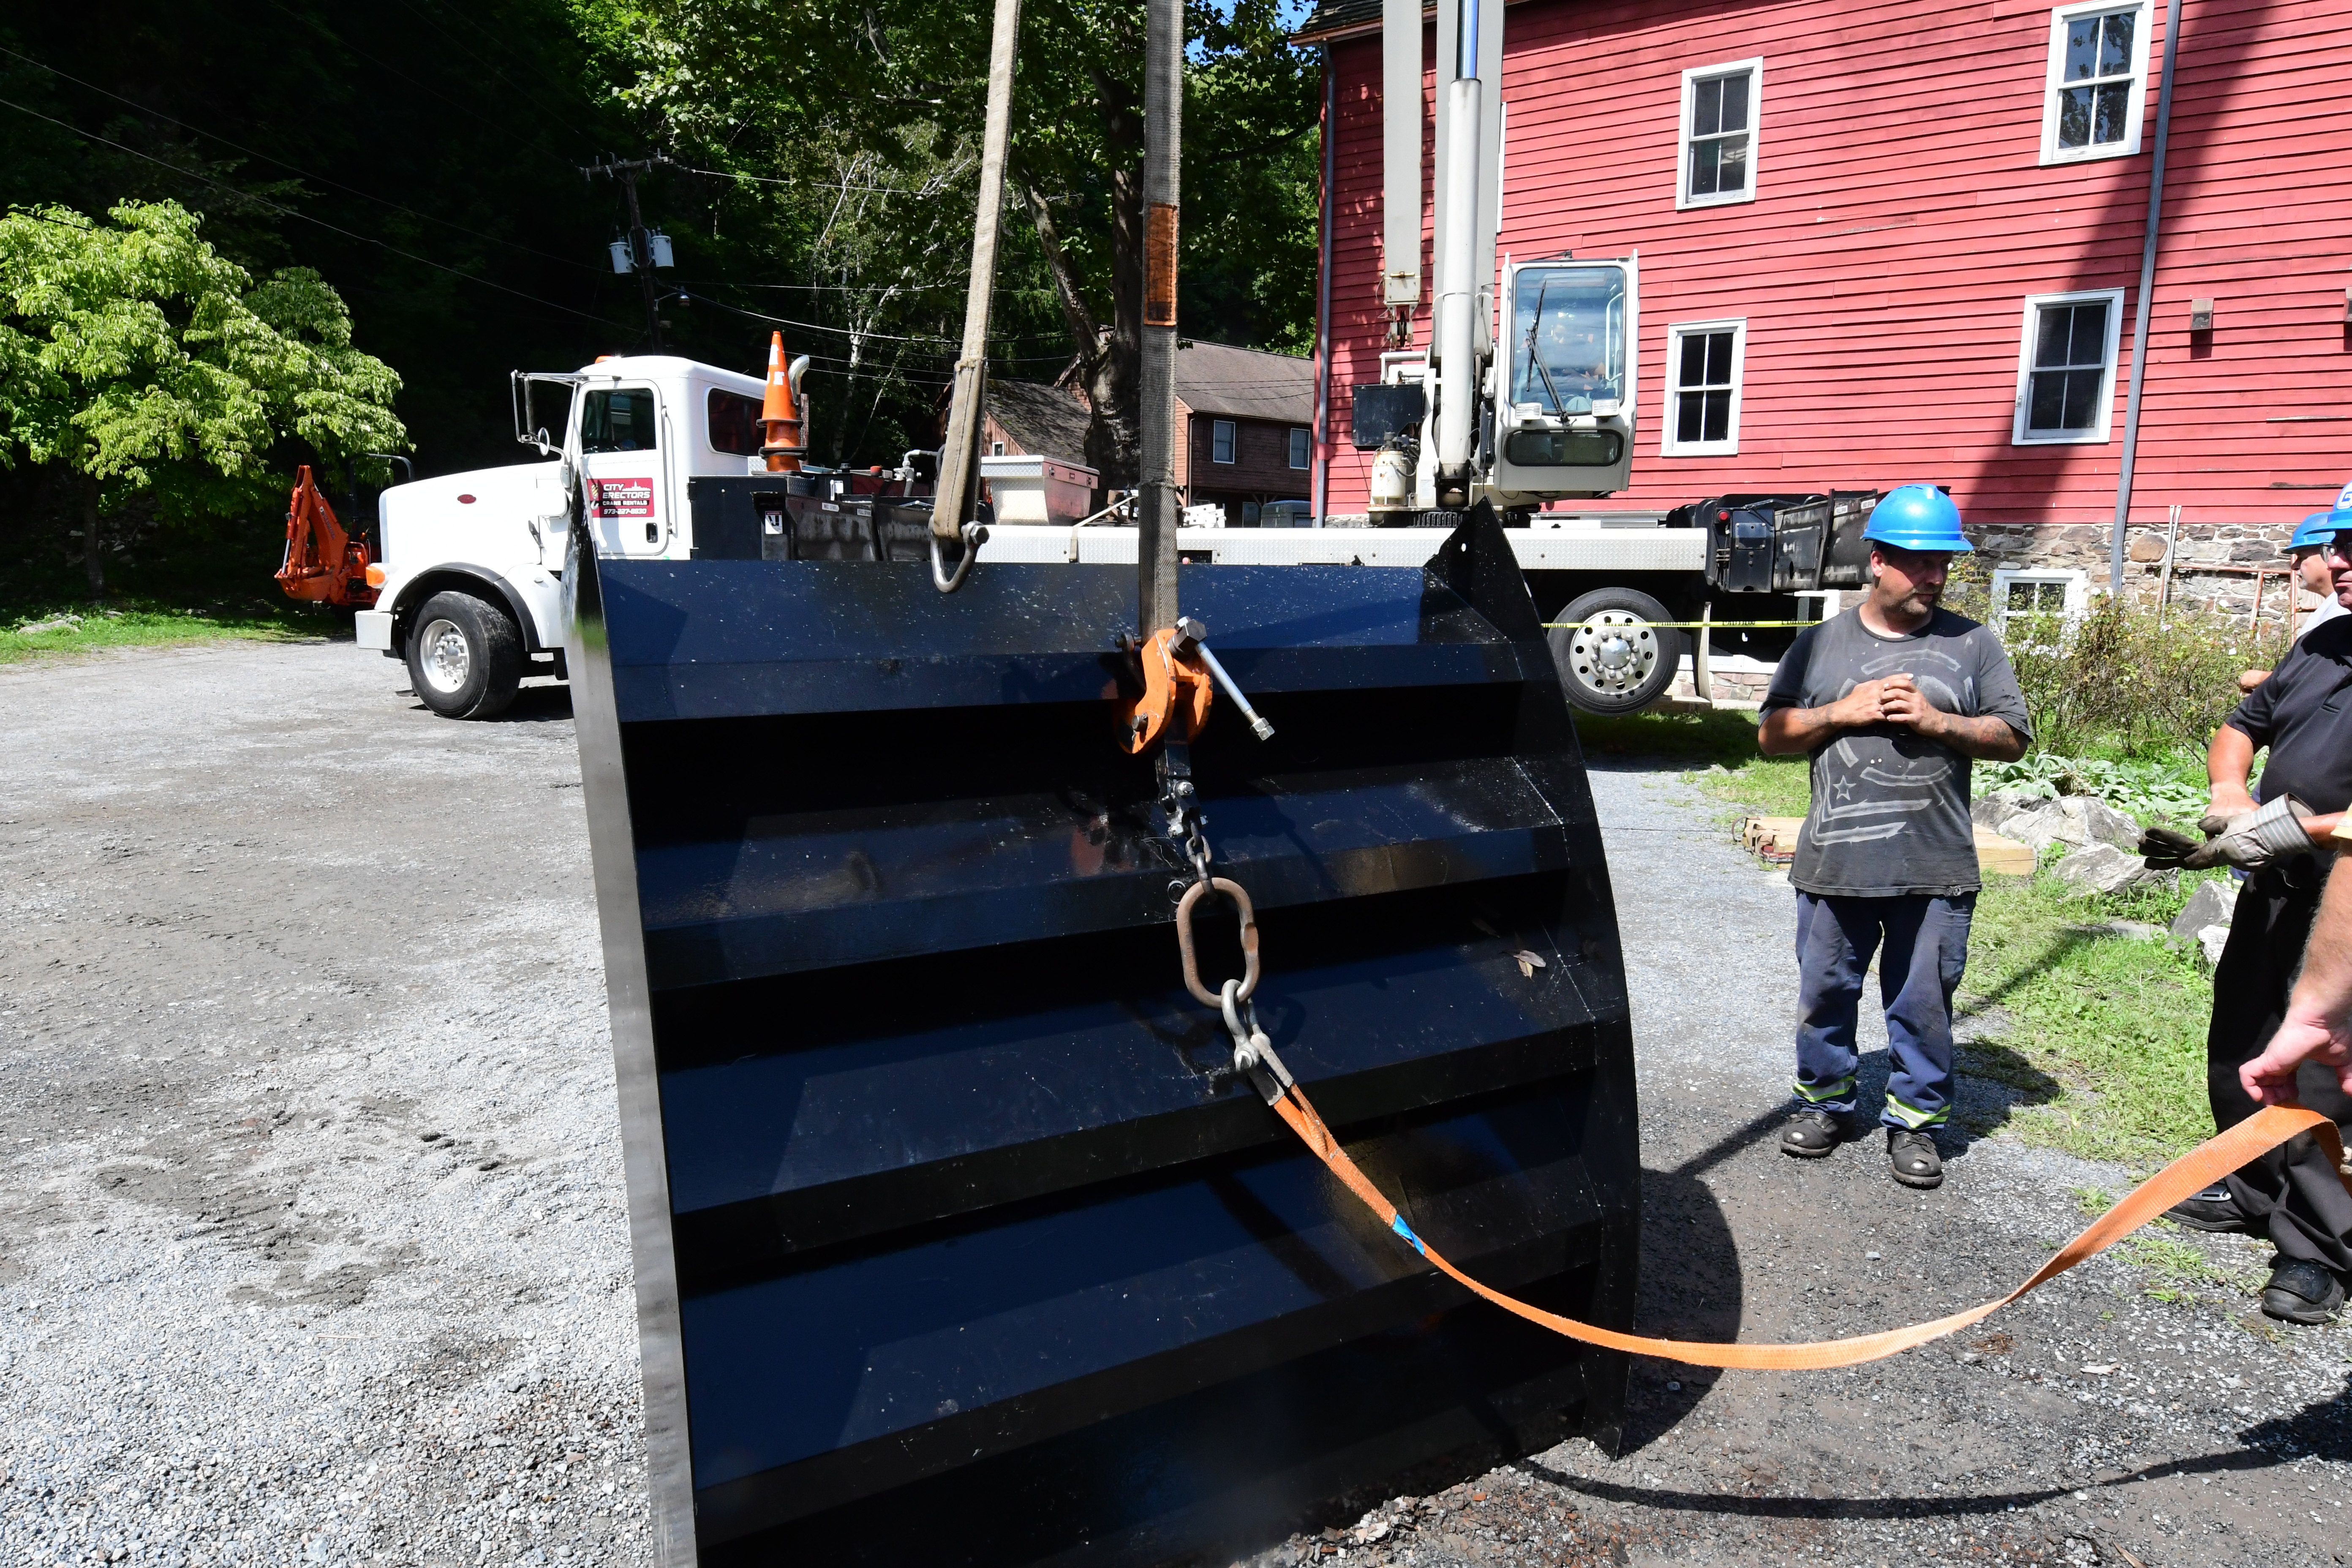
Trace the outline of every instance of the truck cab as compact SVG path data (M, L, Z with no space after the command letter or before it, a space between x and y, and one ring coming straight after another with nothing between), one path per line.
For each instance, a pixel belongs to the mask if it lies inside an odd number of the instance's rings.
M385 489L378 505L379 559L369 574L379 591L375 607L355 616L359 645L406 662L415 694L429 709L450 718L488 718L505 709L527 675L562 675L562 578L576 475L582 506L602 553L646 559L686 559L695 549L688 479L762 471L760 379L673 356L620 356L570 373L515 373L512 384L517 439L541 453L541 460L423 479Z

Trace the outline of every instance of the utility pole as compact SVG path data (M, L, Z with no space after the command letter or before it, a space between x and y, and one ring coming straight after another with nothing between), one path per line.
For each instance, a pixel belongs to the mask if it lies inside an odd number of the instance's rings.
M659 155L646 160L620 161L608 156L598 163L583 168L583 178L593 179L600 174L619 180L625 192L630 218L629 252L644 300L653 353L664 353L650 236L642 219L636 185L637 176L671 161Z
M1172 464L1176 430L1174 374L1177 353L1177 275L1184 0L1147 0L1144 185L1145 272L1140 365L1140 495L1139 542L1139 632L1146 637L1178 622L1177 546L1181 512Z

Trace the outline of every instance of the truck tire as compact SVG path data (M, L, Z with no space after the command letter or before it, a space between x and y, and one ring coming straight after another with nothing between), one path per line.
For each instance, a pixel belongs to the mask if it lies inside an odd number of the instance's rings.
M1569 605L1547 636L1568 698L1574 707L1596 714L1622 714L1646 707L1670 688L1685 650L1681 631L1665 624L1674 618L1656 599L1634 590L1613 586L1587 593Z
M471 594L448 590L433 595L413 616L405 660L415 693L436 714L453 719L488 719L504 710L513 700L523 673L524 658L520 630L506 610Z

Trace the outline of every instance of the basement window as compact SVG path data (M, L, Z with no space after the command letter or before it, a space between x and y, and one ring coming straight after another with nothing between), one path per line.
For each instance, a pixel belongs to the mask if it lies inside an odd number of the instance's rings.
M1667 413L1661 453L1669 457L1737 454L1746 322L1733 321L1674 324L1668 328L1666 405Z
M2052 11L2040 163L2044 165L2132 154L2139 152L2147 71L2148 20L2145 5L2120 6L2105 2L2062 6Z
M1234 464L1237 435L1236 422L1225 420L1214 420L1212 424L1212 459L1215 464Z
M1758 58L1685 70L1683 75L1677 207L1685 208L1754 200L1763 61Z
M2107 440L2124 291L2112 289L2030 297L2024 303L2017 397L2012 433L2012 444L2103 443Z
M1990 603L1996 628L2005 642L2011 642L2017 635L2029 634L2037 625L2047 628L2083 614L2088 604L2088 581L2084 571L2067 569L2026 570L1997 569L1992 575Z

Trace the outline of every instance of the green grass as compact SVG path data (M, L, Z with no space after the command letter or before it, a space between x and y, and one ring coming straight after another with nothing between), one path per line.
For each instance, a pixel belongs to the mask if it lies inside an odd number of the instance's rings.
M2023 1140L2104 1161L2163 1163L2195 1144L2212 1131L2204 1083L2204 1042L2211 1002L2211 982L2194 952L2100 929L2114 918L2168 924L2193 886L2080 898L2045 871L2032 879L1990 879L1978 903L1962 1003L1999 1007L2010 1022L2005 1032L1962 1050L1961 1070L2018 1089L2021 1100L2000 1119Z
M1618 717L1578 716L1579 735L1588 754L1652 756L1685 764L1686 781L1698 783L1711 794L1748 815L1803 816L1810 798L1810 763L1806 757L1767 758L1756 750L1756 715L1743 710L1716 710L1670 714L1648 713Z
M325 613L307 610L289 602L273 605L265 600L176 605L144 599L126 598L107 600L100 605L65 604L43 606L13 606L0 617L0 664L109 648L158 646L235 638L283 641L349 635L347 622ZM70 618L74 624L29 634L16 628Z

